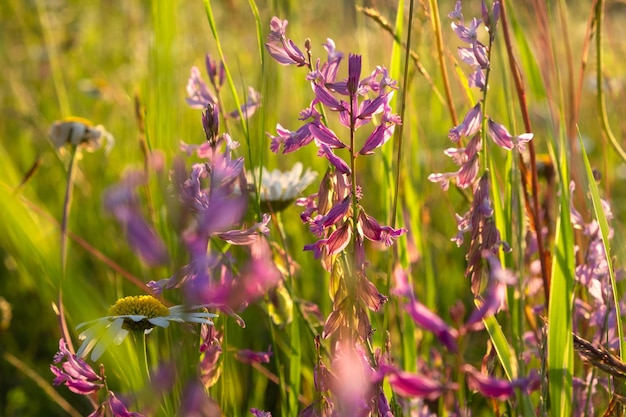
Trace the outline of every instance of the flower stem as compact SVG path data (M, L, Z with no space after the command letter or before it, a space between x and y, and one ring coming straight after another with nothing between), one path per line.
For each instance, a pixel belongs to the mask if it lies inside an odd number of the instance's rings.
M134 339L139 361L143 367L145 372L146 378L146 382L151 380L148 362L147 353L146 335L144 331L138 332L133 332Z

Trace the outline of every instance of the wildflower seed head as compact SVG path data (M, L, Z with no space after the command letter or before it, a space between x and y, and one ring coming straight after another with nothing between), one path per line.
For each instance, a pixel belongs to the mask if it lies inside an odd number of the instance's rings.
M144 331L155 327L147 319L169 316L169 309L153 296L147 295L130 296L119 299L116 303L109 308L108 314L111 316L121 316L132 315L145 316L145 320L135 321L129 318L124 319L124 328L128 330Z

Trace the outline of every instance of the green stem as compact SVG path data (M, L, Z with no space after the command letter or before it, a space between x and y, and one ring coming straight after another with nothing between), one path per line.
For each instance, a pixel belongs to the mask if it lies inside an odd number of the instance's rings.
M148 362L147 348L146 339L146 335L144 331L134 331L133 336L139 360L144 369L146 377L146 381L151 381L150 370Z
M596 33L596 51L597 67L596 80L598 93L597 94L597 103L602 130L604 134L609 140L614 149L622 161L626 162L626 153L615 137L609 123L605 99L603 71L604 65L604 53L602 45L603 41L604 6L604 0L599 0L596 7L596 22L597 26Z
M431 12L431 19L436 40L437 51L437 55L444 85L444 89L446 94L446 99L452 122L454 126L458 126L458 119L454 107L451 88L444 59L443 48L443 39L440 18L437 0L431 0L429 1Z

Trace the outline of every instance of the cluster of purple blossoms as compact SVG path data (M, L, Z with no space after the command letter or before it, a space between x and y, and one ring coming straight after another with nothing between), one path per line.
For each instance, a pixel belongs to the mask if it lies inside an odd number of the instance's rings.
M225 113L221 106L219 99L220 92L225 80L225 69L222 61L218 65L214 59L208 54L205 57L205 63L210 82L213 88L214 93L209 89L207 84L203 80L199 69L195 66L191 68L191 73L187 85L187 92L188 96L186 100L190 107L203 110L209 105L216 109L219 109L218 113L223 115L224 118L240 119L240 113L244 118L248 118L254 114L261 103L261 94L253 88L248 86L247 101L238 109Z
M595 372L595 366L602 368L603 362L610 354L608 349L614 350L619 348L619 342L613 288L610 281L609 266L599 223L595 220L585 222L580 212L572 205L570 209L572 223L574 228L580 230L586 242L586 248L576 247L581 256L577 257L582 261L576 266L575 280L581 289L580 295L575 298L573 319L575 332L584 337L588 335L590 346L598 352L596 346L600 346L601 363L594 363L593 359L582 355L587 361L591 361L594 366L589 367L585 378L574 378L574 408L576 415L593 415L599 393L594 395L598 388L607 393L611 392L611 380ZM613 213L607 200L601 199L602 209L608 222L613 219ZM626 303L621 295L619 309L622 313L626 308ZM623 270L616 272L616 279L623 280ZM609 240L613 237L614 230L611 226L608 235ZM570 185L570 194L574 193L575 186L573 181Z
M507 129L490 118L485 122L483 111L483 101L479 101L465 116L461 124L450 129L448 136L451 141L460 145L467 141L465 146L448 148L444 152L460 168L456 171L445 173L433 173L427 178L431 181L439 183L444 190L448 190L451 179L455 181L458 187L463 189L472 187L473 201L469 211L463 215L457 215L457 226L459 233L452 239L459 246L463 244L465 234L469 233L471 237L466 274L471 280L473 292L478 295L481 286L480 278L483 267L483 251L490 251L495 255L501 246L506 252L510 249L506 243L501 241L499 232L494 225L489 176L485 172L480 176L480 153L484 148L482 127L486 124L487 134L498 147L507 150L525 151L525 143L532 139L533 133L524 133L517 136L511 135ZM500 14L500 2L496 0L492 5L491 15L483 0L482 5L482 21L474 17L468 27L464 23L460 0L456 2L455 10L447 16L454 20L451 25L455 33L461 41L470 45L458 49L460 58L475 70L470 77L470 85L477 87L486 95L486 80L488 79L490 48L495 38L495 30ZM477 32L483 22L489 34L489 47L479 41Z
M243 159L234 157L233 150L239 146L228 134L218 135L214 107L209 105L202 118L208 141L200 145L182 144L181 150L189 155L194 153L206 162L193 164L189 175L180 160L175 164L172 174L174 188L183 212L182 218L187 219L188 224L182 233L182 239L190 255L190 262L169 278L147 284L158 295L164 290L183 288L189 302L193 304L208 304L232 315L243 325L241 318L235 312L246 307L248 303L259 298L271 287L275 286L282 277L272 261L269 245L263 236L270 232L267 225L271 217L264 215L262 220L245 229L241 226L247 209L248 197L242 190L247 190ZM234 260L230 255L211 250L211 243L214 238L236 246L248 246L250 250L250 261L236 273L234 267Z
M299 200L297 204L306 207L301 219L309 224L313 233L321 239L304 249L314 251L316 258L333 256L344 250L356 232L357 251L362 249L363 238L383 243L388 246L405 230L382 226L359 205L355 208L352 201L361 199L360 188L352 184L354 174L350 164L336 154L337 150L344 149L354 156L371 154L389 140L396 124L400 123L400 117L392 113L390 103L396 83L390 79L386 68L378 67L367 77L361 79L361 56L351 54L348 61L348 78L336 81L338 68L344 55L335 49L334 42L330 39L323 45L328 54L326 63L321 64L319 59L313 67L292 41L285 38L284 30L287 22L274 17L271 25L272 31L266 44L271 55L281 64L308 65L310 71L307 77L311 84L315 97L309 107L300 112L300 119L306 123L293 132L277 124L277 135L270 135L272 152L277 152L282 148L283 153L288 153L314 142L318 149L318 155L326 158L334 169L326 174L321 183L318 193ZM338 113L340 123L350 130L351 138L350 144L341 140L338 135L323 122L318 105L330 111ZM375 115L379 115L379 123L357 151L354 136L357 129L371 122ZM357 224L353 224L353 210L358 210ZM371 92L375 93L373 97L359 100Z
M77 394L89 397L95 409L88 417L103 417L110 414L114 417L143 417L141 413L129 412L123 402L117 398L114 392L107 390L106 400L100 403L91 395L96 393L101 389L105 388L104 368L101 364L100 370L100 374L96 373L83 359L78 357L69 350L66 342L63 338L59 340L59 351L54 357L53 363L50 368L55 377L53 385L57 386L63 384L67 386L69 390Z

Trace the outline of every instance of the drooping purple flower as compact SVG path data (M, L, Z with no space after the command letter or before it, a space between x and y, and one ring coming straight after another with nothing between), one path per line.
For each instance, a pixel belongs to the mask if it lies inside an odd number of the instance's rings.
M277 17L272 17L270 24L270 32L268 36L268 42L264 44L270 54L279 64L286 65L295 65L299 67L307 65L307 61L304 55L291 39L285 38L286 29L288 22L287 20L282 20Z
M331 129L322 124L317 125L313 124L309 124L309 129L312 135L320 142L326 145L330 148L334 148L334 149L347 147L337 136Z
M463 122L459 125L455 127L450 130L448 136L453 142L457 142L463 137L468 137L473 135L479 131L482 121L482 115L481 104L479 101L465 116Z
M89 395L99 390L104 386L102 377L97 374L85 361L69 351L65 340L62 337L59 341L59 351L54 357L54 364L59 364L64 361L60 366L60 368L54 365L50 365L50 369L55 376L53 383L56 386L63 384L67 386L70 391L80 395Z
M269 234L268 224L270 220L270 214L264 214L262 221L256 223L249 228L244 230L231 230L216 234L216 236L230 244L239 245L250 245L255 242L259 234L265 235Z
M244 119L246 119L253 115L260 106L261 104L261 94L252 87L248 87L248 91L246 103L242 104L240 110L236 109L230 112L227 116L235 120L239 120L240 116L240 111Z
M509 398L515 395L515 389L518 388L526 395L539 387L540 379L538 374L532 373L527 377L519 378L512 381L505 380L484 374L478 371L470 365L466 364L461 368L465 372L469 388L477 391L487 398L494 398L504 400Z
M447 17L454 20L462 22L463 20L462 7L461 0L457 0L455 4L455 9L449 13L448 13Z
M187 87L187 92L188 96L186 100L188 105L193 108L204 109L208 104L217 105L217 99L211 92L206 84L203 80L199 69L195 66L193 66L190 71L191 72Z
M517 279L512 272L502 267L498 258L490 251L484 250L482 255L488 262L490 267L489 276L489 281L486 296L479 308L473 312L464 327L471 330L477 330L482 328L482 320L489 316L493 315L502 309L506 304L506 291L507 285L512 285L516 283Z
M351 175L351 170L347 163L342 159L335 155L335 154L329 146L324 143L320 143L318 153L319 156L324 156L340 173L344 174Z
M254 417L272 417L272 415L270 412L259 410L255 408L252 408L249 410Z
M228 270L224 270L224 275L219 282L212 282L207 275L198 276L189 283L186 289L189 296L192 300L196 300L204 304L209 304L235 311L244 308L250 303L256 300L276 285L282 277L272 260L270 248L266 240L260 237L250 245L251 253L251 259L238 276L233 276Z
M488 131L489 135L497 145L507 150L510 150L514 148L521 152L525 150L525 144L533 138L533 133L526 133L516 136L512 136L504 126L495 122L489 117L488 124Z
M112 413L114 417L143 417L143 415L137 412L130 412L126 407L122 401L118 399L112 391L109 391L109 396L108 403Z
M362 156L363 155L373 154L373 150L380 147L386 143L392 136L395 129L396 122L393 122L383 115L383 117L380 125L376 127L372 133L368 138L359 152Z
M184 388L180 408L178 411L177 415L191 417L220 417L223 415L216 401L209 397L208 392L202 384L192 379Z
M380 364L379 378L386 376L390 385L395 393L404 397L411 397L424 398L430 400L434 400L440 397L447 390L457 389L456 384L451 384L445 385L424 375L410 373L398 369L390 365L384 364Z
M168 262L169 258L165 245L152 226L147 223L139 207L139 197L136 189L146 182L145 173L138 171L133 171L126 174L125 178L118 184L108 189L104 196L104 205L106 210L112 213L124 229L129 245L148 266L164 265Z
M269 363L270 359L273 354L272 349L270 344L268 351L254 351L247 349L240 349L236 355L236 359L241 362L246 364L261 363Z
M221 369L219 365L219 359L222 353L221 342L222 336L215 327L203 324L201 326L201 342L199 350L201 359L198 367L199 369L199 378L205 388L208 388L214 385L218 380L221 373Z
M397 295L408 298L408 300L404 305L404 309L419 326L431 332L452 352L456 352L458 348L456 340L458 336L457 330L449 326L437 315L415 299L415 295L408 281L408 276L402 268L398 267L394 270L395 286L392 292Z
M469 27L465 26L462 22L452 22L451 26L454 32L455 32L459 39L469 44L471 44L475 42L477 38L477 30L482 22L481 19L473 18L471 22Z
M187 84L187 95L186 102L190 107L204 110L209 105L215 106L216 112L218 108L218 98L210 91L208 86L203 80L199 69L195 66L191 68L190 77ZM206 68L212 85L216 93L218 94L224 81L224 67L222 62L217 70L217 65L213 59L207 54L205 59L206 63ZM241 106L241 113L245 119L253 115L261 103L261 94L251 87L248 87L248 94L246 103ZM229 117L235 119L239 119L240 113L238 109L225 114L222 117Z
M352 229L347 221L344 225L332 232L328 238L326 243L328 250L328 254L332 256L338 254L346 248L349 243L352 236Z

